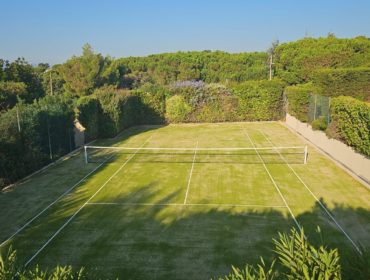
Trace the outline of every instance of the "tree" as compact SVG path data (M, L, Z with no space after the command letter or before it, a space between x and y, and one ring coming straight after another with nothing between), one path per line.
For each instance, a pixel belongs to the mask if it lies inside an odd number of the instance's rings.
M71 93L76 96L83 96L91 94L93 92L94 88L100 85L100 75L104 66L104 59L101 54L95 54L89 44L85 44L83 47L83 52L82 56L78 57L74 56L70 59L62 66L61 70L62 76L65 81L64 87L66 91Z

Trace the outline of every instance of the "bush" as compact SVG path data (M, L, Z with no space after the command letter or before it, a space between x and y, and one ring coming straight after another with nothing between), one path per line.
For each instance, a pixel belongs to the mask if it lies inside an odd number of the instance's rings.
M351 96L364 101L370 101L370 68L358 67L360 68L352 68L330 69L323 69L315 71L313 77L313 81L315 85L320 89L320 94L333 97L342 95Z
M99 136L104 137L112 137L116 135L125 128L126 128L138 123L139 113L140 107L139 102L139 98L133 95L127 90L121 90L117 89L112 86L108 86L97 89L94 93L100 103L102 109L102 113L99 119Z
M85 128L85 140L88 142L98 138L100 129L99 128L99 121L101 117L102 111L101 106L98 99L94 96L85 96L87 97L82 97L77 101L76 108L76 117Z
M0 188L21 178L37 170L46 164L58 158L74 149L73 124L74 116L73 107L71 101L57 96L48 96L32 104L18 104L17 108L11 109L0 115ZM52 154L52 160L50 157L50 151ZM18 116L19 118L19 128L18 125Z
M365 102L360 101L351 97L340 96L332 99L330 109L332 122L329 126L335 126L340 139L350 146L352 146L355 150L364 154L370 157L370 104Z
M139 122L142 124L160 124L165 122L166 95L168 95L168 90L161 86L149 84L144 85L144 86L137 90L132 91L132 94L136 96L140 99L140 104L141 106L140 111Z
M70 266L57 266L49 271L45 271L41 269L37 266L33 268L27 269L17 266L16 262L17 258L16 256L16 252L10 248L6 256L4 258L0 253L0 280L12 280L16 279L23 280L29 279L46 280L73 280L92 279L91 275L87 276L84 268L80 268L79 270L75 270Z
M11 82L13 81L4 82L0 81L0 111L4 110L9 109L15 106L16 103L18 98L23 99L27 96L27 89L25 84L21 82Z
M185 101L184 97L179 95L176 95L171 97L166 100L166 119L170 122L175 122L175 123L188 121L187 120L188 114L191 112L191 108L189 104Z
M317 119L313 121L312 121L311 125L313 130L320 130L325 131L327 127L327 118L323 116L322 116Z
M233 92L238 98L238 115L240 120L257 121L280 120L283 116L283 92L284 84L276 80L271 81L250 81L239 84L233 87Z
M326 249L322 244L318 249L310 244L305 235L303 229L298 232L294 227L289 234L279 234L279 238L273 240L275 247L274 251L278 258L272 262L271 266L266 267L265 263L261 257L261 263L257 267L247 264L244 270L238 268L232 267L232 272L228 275L222 278L217 278L220 280L250 280L259 279L263 280L282 279L327 279L338 280L342 279L339 253L337 249Z
M285 88L285 93L287 97L288 101L288 113L295 117L303 122L308 122L309 100L310 94L316 93L316 88L310 83L304 84L293 86L289 86Z

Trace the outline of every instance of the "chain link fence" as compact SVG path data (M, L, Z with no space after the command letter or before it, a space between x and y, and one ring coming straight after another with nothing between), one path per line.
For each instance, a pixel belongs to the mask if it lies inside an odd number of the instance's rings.
M326 121L326 125L330 123L330 97L326 96L312 94L311 93L309 97L308 114L308 122L311 123L316 120L320 118L324 119Z

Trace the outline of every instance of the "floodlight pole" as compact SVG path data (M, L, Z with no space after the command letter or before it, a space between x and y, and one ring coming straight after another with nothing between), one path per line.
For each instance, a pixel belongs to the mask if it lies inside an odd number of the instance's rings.
M49 72L50 76L49 82L50 86L50 94L53 95L53 89L52 80L52 76L51 71L52 73L52 68L47 69L44 73L45 73Z
M269 80L272 80L272 70L273 60L273 56L274 55L270 54L269 67Z
M19 115L18 104L16 107L17 124L18 126L18 131L21 132L20 122Z

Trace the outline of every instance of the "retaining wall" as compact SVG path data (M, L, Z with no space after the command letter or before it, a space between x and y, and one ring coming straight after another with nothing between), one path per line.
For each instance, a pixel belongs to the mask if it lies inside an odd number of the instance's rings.
M363 155L354 151L352 148L341 142L337 140L328 138L325 133L321 131L317 131L313 130L309 124L300 121L287 113L286 118L286 125L298 133L318 147L320 149L357 176L364 181L370 185L370 160Z

